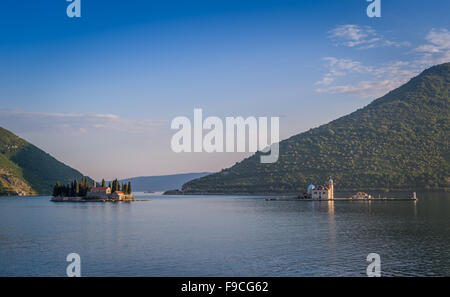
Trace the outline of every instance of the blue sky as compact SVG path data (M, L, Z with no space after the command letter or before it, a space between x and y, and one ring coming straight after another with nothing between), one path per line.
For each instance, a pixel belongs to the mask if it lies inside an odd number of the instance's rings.
M42 148L64 162L97 179L201 171L213 171L228 167L249 154L174 154L170 148L170 139L174 132L169 125L175 116L193 117L193 108L202 108L206 116L279 116L282 139L327 122L362 107L432 65L450 61L449 1L382 0L382 18L367 18L366 8L369 3L364 0L329 1L243 1L122 1L82 0L82 18L72 20L65 15L68 2L61 0L32 1L2 1L0 19L0 126L7 128Z

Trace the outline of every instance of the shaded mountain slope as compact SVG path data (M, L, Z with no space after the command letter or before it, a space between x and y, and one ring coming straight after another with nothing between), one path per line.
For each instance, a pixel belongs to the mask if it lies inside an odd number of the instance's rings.
M23 190L27 194L50 194L54 185L58 181L65 184L77 179L80 180L83 175L78 171L60 162L50 155L33 145L15 135L9 131L0 127L0 195L14 195Z

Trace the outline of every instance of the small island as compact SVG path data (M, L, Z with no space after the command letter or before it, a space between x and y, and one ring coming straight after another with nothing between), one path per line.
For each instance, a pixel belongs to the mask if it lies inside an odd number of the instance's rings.
M116 179L107 186L105 180L103 179L99 187L94 180L92 187L86 177L83 177L79 183L78 180L74 180L71 184L63 185L58 182L55 184L51 201L56 202L126 202L135 201L135 199L132 195L132 188L130 182L122 184Z
M336 198L334 194L334 180L330 177L328 181L328 186L321 185L319 186L309 185L306 192L296 197L284 197L266 198L267 201L406 201L417 201L418 199L415 192L413 192L413 196L410 198L394 198L380 197L376 198L364 192L359 192L347 198Z
M163 195L184 195L184 192L181 190L175 189L173 190L168 190L163 193Z

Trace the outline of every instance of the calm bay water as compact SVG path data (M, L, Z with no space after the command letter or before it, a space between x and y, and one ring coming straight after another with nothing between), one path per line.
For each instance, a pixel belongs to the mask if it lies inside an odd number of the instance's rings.
M319 202L265 201L265 197L221 196L187 196L135 195L152 201L119 204L107 203L51 203L48 197L18 198L0 198L0 276L65 276L67 255L74 252L81 255L82 276L364 276L367 267L366 256L373 251L381 256L382 276L450 276L450 193L435 194L419 194L420 201L374 202Z

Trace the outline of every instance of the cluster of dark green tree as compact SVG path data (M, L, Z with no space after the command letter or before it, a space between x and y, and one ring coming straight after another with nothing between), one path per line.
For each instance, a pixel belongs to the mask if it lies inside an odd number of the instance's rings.
M111 192L121 191L125 194L131 194L132 192L131 182L125 183L124 183L121 185L118 179L115 179L112 183L112 185L110 182L108 186L111 188ZM104 187L105 182L106 181L102 180L102 187Z
M91 188L89 181L86 177L83 177L79 183L78 180L75 180L69 184L65 185L58 182L55 185L53 189L53 196L55 197L59 196L68 197L84 197Z
M68 197L84 197L91 188L91 185L89 181L86 177L83 177L79 183L78 180L75 180L69 184L65 185L58 182L55 185L53 189L53 196L55 197L59 196ZM117 178L111 183L111 181L108 185L111 189L111 194L117 191L121 191L125 194L131 194L132 192L131 182L125 183L121 185ZM106 182L102 178L101 187L106 187Z
M334 179L336 188L342 190L450 190L450 91L450 62L430 68L401 87L374 101L367 106L348 115L280 142L278 162L271 164L261 164L259 152L228 169L184 184L182 188L186 193L265 193L269 192L286 193L297 193L305 190L308 185L324 183L330 175Z

